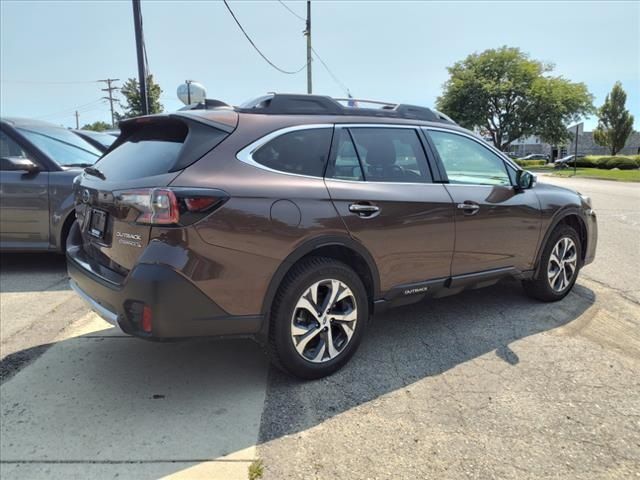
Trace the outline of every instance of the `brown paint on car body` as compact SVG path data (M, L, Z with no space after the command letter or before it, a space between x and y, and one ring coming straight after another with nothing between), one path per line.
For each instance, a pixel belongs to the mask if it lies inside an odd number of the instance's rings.
M366 261L372 278L371 302L383 300L396 290L419 294L412 297L419 301L429 289L421 286L405 287L436 280L436 290L445 288L452 277L500 269L512 269L505 273L525 277L534 274L541 249L550 230L567 214L584 223L585 239L584 263L591 262L595 253L596 225L584 216L587 207L576 192L541 184L529 190L500 186L486 187L425 183L389 184L302 176L267 170L240 161L236 157L239 151L265 135L287 127L302 125L382 124L445 128L454 132L469 133L454 125L406 119L391 119L382 117L306 115L263 115L224 110L182 114L222 123L236 129L225 140L199 160L182 171L117 185L84 175L76 190L88 189L92 194L135 187L154 186L220 188L228 194L229 200L213 213L195 224L184 228L134 226L130 217L116 218L112 228L124 228L143 237L143 247L138 249L115 249L86 237L85 210L91 207L77 200L83 249L106 268L118 263L125 278L129 271L142 265L164 265L194 286L231 318L259 318L250 326L237 329L203 329L201 334L257 333L263 329L273 294L283 277L299 258L327 245L339 245ZM356 201L374 201L381 209L380 215L363 219L349 211L349 205ZM272 206L280 200L286 200L300 212L297 221L286 220L292 215L274 216ZM481 206L479 215L466 216L455 204L469 200Z

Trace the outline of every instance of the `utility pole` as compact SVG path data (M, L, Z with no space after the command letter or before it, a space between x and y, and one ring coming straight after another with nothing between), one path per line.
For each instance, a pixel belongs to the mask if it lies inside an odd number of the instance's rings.
M75 112L76 126L76 130L80 129L79 128L79 114L77 110Z
M112 83L121 80L119 79L114 79L109 78L102 80L98 80L99 82L103 82L107 84L107 88L100 90L108 92L108 97L103 97L101 98L106 99L110 101L111 116L111 124L113 129L115 127L114 106L114 101L117 101L113 97L112 92L120 87L112 87Z
M305 34L307 38L307 93L310 94L312 93L312 58L311 35L311 0L307 0L307 14L306 27Z
M149 114L149 106L146 81L147 78L143 42L142 20L140 4L140 0L132 0L133 6L134 23L136 44L138 68L138 72L141 104L142 108L142 112L145 116Z
M578 147L578 137L580 124L576 124L575 137L574 158L574 176L576 176L577 172L577 167Z

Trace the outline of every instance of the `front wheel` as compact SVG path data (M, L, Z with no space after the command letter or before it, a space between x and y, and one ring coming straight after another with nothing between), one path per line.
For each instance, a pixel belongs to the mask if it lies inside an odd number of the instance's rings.
M341 262L328 258L310 258L295 266L282 283L275 300L272 312L269 340L269 353L274 364L283 370L297 377L308 379L324 377L340 369L355 352L362 337L368 320L368 300L364 286L358 275L349 267Z
M580 263L581 242L576 230L566 224L555 229L545 247L541 260L538 277L532 280L524 281L523 286L527 295L540 300L549 302L561 300L570 292L576 281L581 264Z

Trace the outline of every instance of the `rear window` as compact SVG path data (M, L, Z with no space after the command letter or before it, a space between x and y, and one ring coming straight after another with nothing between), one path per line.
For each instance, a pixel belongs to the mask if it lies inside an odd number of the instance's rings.
M95 166L111 181L118 181L164 174L170 171L176 163L188 133L188 127L181 123L174 123L165 125L151 124L137 129L125 141L103 157Z
M116 143L116 147L99 160L96 166L109 181L119 181L160 175L181 170L194 163L214 148L230 134L212 125L187 118L175 118L159 117L148 123L149 119L142 118L121 124L122 132Z
M283 172L309 176L322 177L326 166L332 137L332 128L311 129L299 130L283 134L272 140L257 150L252 156L254 161L269 168Z

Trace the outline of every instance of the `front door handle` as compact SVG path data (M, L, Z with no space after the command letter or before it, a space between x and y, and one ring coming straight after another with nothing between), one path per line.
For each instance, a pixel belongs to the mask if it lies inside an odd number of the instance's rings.
M354 203L349 205L349 211L358 215L362 217L370 217L376 215L381 209L377 206L373 205L369 203L363 203Z
M466 202L457 204L457 208L463 210L464 215L473 215L477 214L480 208L480 204L474 203L468 201Z

